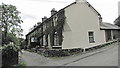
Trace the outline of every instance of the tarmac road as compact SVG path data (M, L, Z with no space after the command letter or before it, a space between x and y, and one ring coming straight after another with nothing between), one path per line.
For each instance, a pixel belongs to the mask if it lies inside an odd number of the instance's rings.
M118 66L118 46L116 45L114 46L108 50L105 51L98 54L96 54L92 56L88 57L78 61L65 65L66 66Z
M39 55L40 54L24 51L23 50L23 54L21 56L21 60L28 66L118 66L118 44L112 44L112 45L96 50L95 51L83 54L79 54L71 56L66 57L62 57L54 58L46 57Z

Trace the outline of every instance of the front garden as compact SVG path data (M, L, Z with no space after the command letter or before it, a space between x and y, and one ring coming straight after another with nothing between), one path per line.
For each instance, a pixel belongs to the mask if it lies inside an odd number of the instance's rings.
M84 52L84 49L80 48L70 49L35 49L37 48L27 49L27 50L31 52L35 52L42 55L46 57L60 57L73 55L81 53L89 52L102 48L110 45L117 42L118 41L114 41L100 45L88 48L87 47Z

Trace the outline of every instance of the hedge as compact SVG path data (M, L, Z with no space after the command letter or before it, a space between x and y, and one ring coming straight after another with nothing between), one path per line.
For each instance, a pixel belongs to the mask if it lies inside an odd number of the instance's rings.
M20 50L20 48L18 46L9 44L10 45L4 45L2 49L2 66L12 66L16 64L18 64L18 53Z

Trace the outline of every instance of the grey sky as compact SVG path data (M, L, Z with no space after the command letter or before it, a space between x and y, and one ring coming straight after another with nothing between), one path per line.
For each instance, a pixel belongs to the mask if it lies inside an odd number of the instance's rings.
M71 3L75 1L76 0L0 0L0 3L11 4L16 6L21 13L22 20L25 22L22 24L22 28L24 29L24 34L26 35L29 31L30 28L38 22L41 22L41 18L45 16L50 17L50 12L52 8L56 8L56 10L61 10L59 9L63 8ZM106 22L113 23L113 22L118 16L118 1L120 0L87 0L102 16L103 17L103 21Z

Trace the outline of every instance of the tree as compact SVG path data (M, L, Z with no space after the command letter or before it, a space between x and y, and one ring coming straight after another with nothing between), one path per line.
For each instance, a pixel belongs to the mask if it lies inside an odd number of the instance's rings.
M2 3L2 5L0 5L0 24L1 22L0 27L5 30L2 31L2 47L3 45L2 49L3 47L2 52L2 66L9 66L13 65L18 64L18 58L19 60L18 55L18 54L20 50L19 46L17 45L21 44L19 42L19 36L22 36L22 32L23 30L21 28L20 24L24 22L22 21L20 15L19 17L20 12L17 10L16 6L10 5L9 5ZM15 44L10 44L10 42L14 43Z
M6 41L9 45L10 42L13 42L15 44L20 44L19 41L19 40L16 36L11 33L7 33L7 37Z
M1 9L0 11L2 15L1 19L0 17L0 22L2 22L1 26L2 24L2 29L4 29L3 43L3 44L7 44L6 39L7 41L7 35L8 33L12 33L13 35L17 37L22 36L22 32L23 30L21 28L20 24L24 22L22 21L20 15L19 17L20 12L17 10L16 6L10 5L9 5L2 3L2 5L0 5Z

